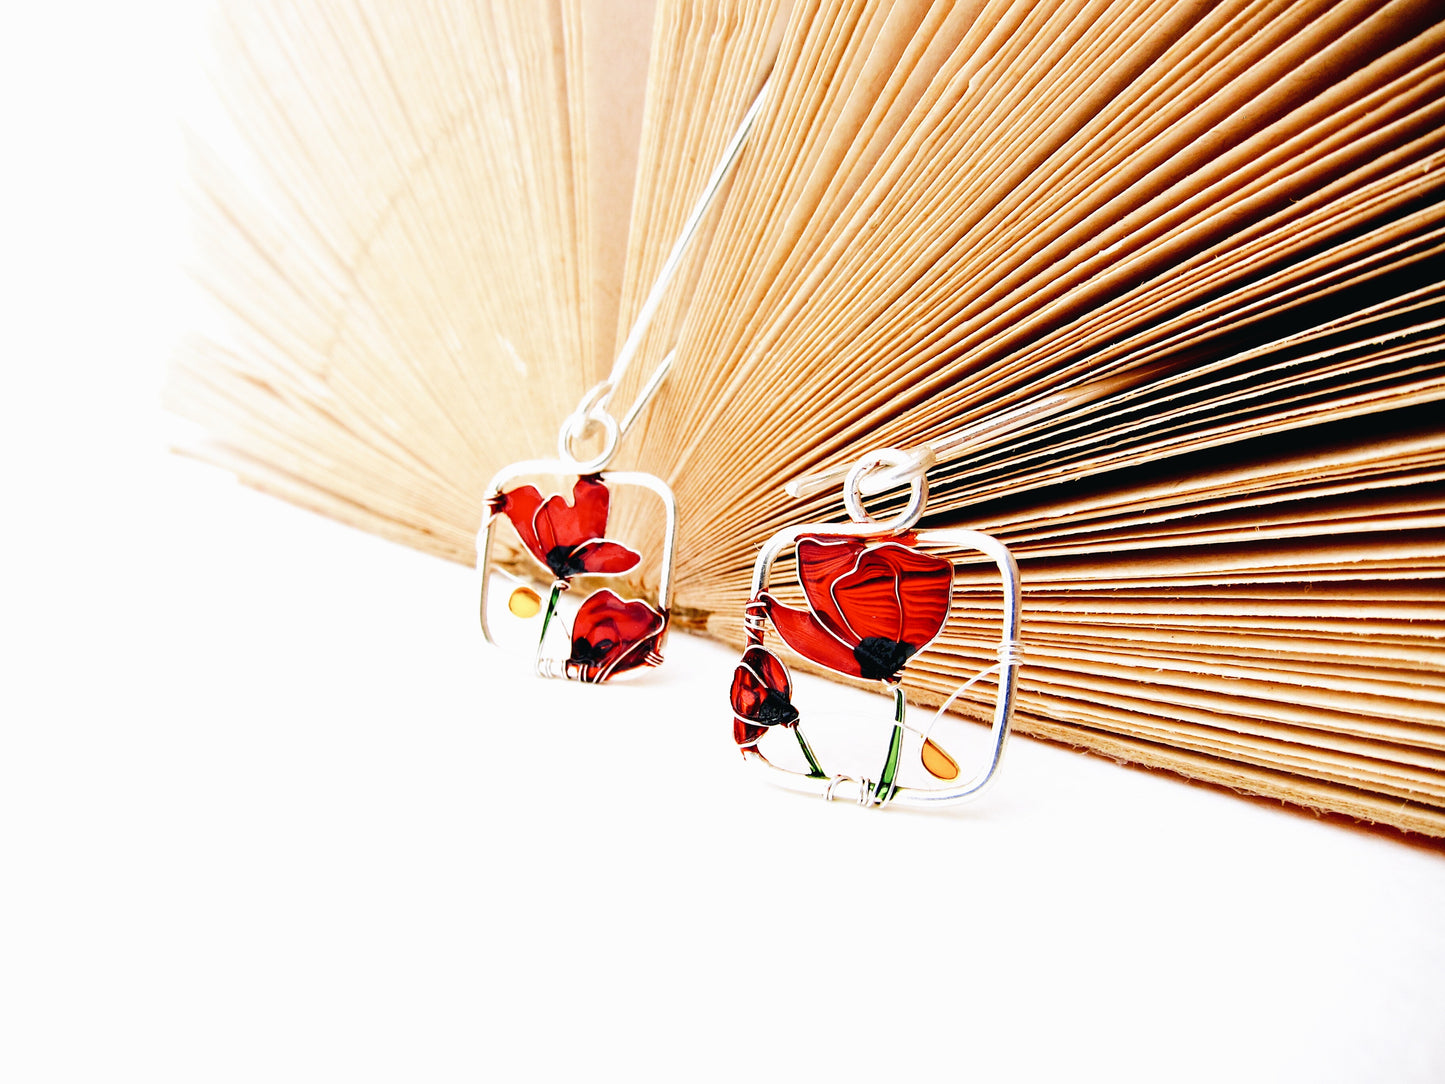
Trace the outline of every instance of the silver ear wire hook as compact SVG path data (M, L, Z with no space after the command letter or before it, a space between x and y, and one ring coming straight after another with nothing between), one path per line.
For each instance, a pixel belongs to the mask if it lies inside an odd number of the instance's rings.
M1096 401L1132 385L1131 378L1109 377L1047 394L963 427L941 438L921 444L889 469L865 472L860 481L860 492L873 495L907 484L918 471L927 471L937 464L971 447L996 443L1032 422ZM854 466L822 471L791 480L784 490L795 499L811 497L832 489L858 468Z
M572 441L582 439L598 424L605 432L604 450L590 460L577 461L583 473L592 473L606 466L621 439L659 388L674 360L675 350L669 352L654 370L619 425L607 409L612 395L625 376L662 301L668 287L681 265L687 248L697 233L706 214L739 156L745 141L762 109L768 88L766 82L753 101L725 147L723 153L684 223L647 296L640 307L608 377L585 393L574 412L564 420L559 435L559 453L564 460L576 460L571 449Z

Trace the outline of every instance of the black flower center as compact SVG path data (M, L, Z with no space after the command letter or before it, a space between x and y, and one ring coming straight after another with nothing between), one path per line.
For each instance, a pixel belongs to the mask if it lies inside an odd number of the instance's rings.
M878 637L865 637L853 650L862 677L871 680L893 680L909 659L917 650L916 645Z
M757 704L749 716L749 721L761 726L790 725L796 723L799 717L798 711L785 696L773 689L768 689L761 703Z
M567 580L586 571L585 565L576 557L582 547L558 545L549 550L546 556L546 563L553 573L558 579Z
M610 654L617 647L617 641L612 639L599 639L596 644L591 643L584 635L575 639L572 644L571 661L583 665L599 665L606 661Z

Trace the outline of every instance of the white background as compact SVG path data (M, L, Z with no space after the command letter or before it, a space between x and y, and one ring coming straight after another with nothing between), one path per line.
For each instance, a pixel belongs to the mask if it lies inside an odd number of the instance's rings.
M0 1080L116 1080L827 1079L1445 1081L1445 865L1440 852L1022 739L1013 744L997 791L955 814L878 813L777 792L747 774L732 748L725 690L734 657L710 643L674 636L667 666L628 686L593 688L535 681L480 645L471 573L348 530L241 489L218 472L169 456L156 394L165 356L188 311L176 264L185 244L175 114L194 84L198 16L185 7L98 6L0 15L3 130L4 566L3 723L0 727ZM875 699L803 680L798 696L878 710Z

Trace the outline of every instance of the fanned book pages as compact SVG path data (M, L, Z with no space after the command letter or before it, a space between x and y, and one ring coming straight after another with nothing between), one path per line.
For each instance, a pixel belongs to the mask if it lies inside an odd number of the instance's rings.
M721 149L764 84L760 119L617 394L623 404L673 345L674 367L614 463L658 474L676 490L679 518L673 622L740 645L752 563L762 540L787 523L843 517L837 485L796 501L782 487L797 476L844 467L870 449L944 442L925 525L986 530L1010 545L1022 567L1024 659L1016 724L1022 731L1258 795L1436 836L1445 832L1445 9L1433 1L877 3L384 3L361 0L257 0L223 7L216 29L217 81L233 129L199 134L194 161L202 283L218 301L216 319L181 349L169 387L170 405L205 433L186 448L287 499L452 560L472 563L486 480L503 464L552 452L562 420L605 373ZM988 662L999 616L983 570L961 566L949 632L912 665L936 701ZM730 725L721 675L715 721L680 718L677 725ZM983 719L991 687L954 708ZM647 530L643 506L617 511Z

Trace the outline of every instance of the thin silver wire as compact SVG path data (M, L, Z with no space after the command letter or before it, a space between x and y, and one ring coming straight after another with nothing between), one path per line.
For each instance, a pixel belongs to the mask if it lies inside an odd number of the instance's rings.
M1069 389L1054 392L962 427L942 437L921 443L909 452L907 461L889 470L871 472L864 480L862 492L872 495L907 484L913 472L930 469L939 463L958 456L972 447L996 443L1035 420L1096 401L1126 386L1119 377L1085 383ZM811 497L837 486L855 467L841 467L804 476L787 482L785 491L796 499Z
M722 156L685 222L647 297L640 308L627 337L620 349L606 383L614 387L621 381L637 350L670 282L680 266L686 249L697 232L708 209L740 154L744 142L761 111L769 87L766 82L752 103L724 149Z
M563 458L574 458L571 451L572 442L583 438L595 424L601 424L606 432L603 451L586 463L595 470L603 467L640 412L657 390L673 361L675 351L670 351L646 382L619 425L607 411L611 396L624 377L637 352L670 284L681 265L686 251L741 152L744 143L762 109L769 86L766 82L753 101L725 147L721 157L684 222L681 230L640 308L619 351L608 377L585 393L574 411L563 422L559 436L559 452Z

